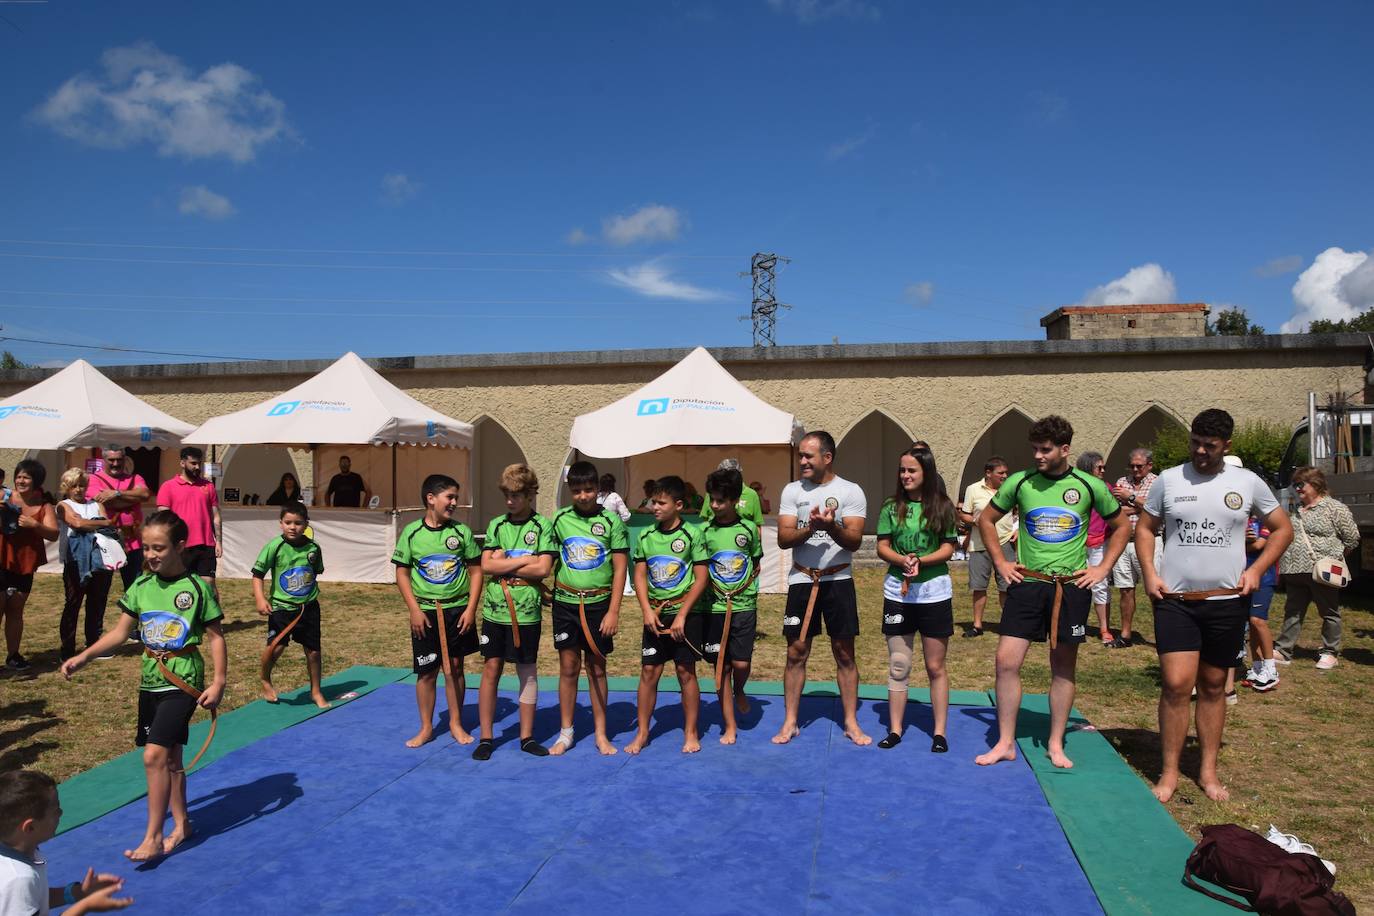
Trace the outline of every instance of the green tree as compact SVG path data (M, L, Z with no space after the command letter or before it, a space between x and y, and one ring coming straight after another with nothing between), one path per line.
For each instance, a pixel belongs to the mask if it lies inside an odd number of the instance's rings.
M1269 480L1276 476L1292 431L1280 422L1256 420L1240 424L1233 433L1231 452L1240 458L1246 467ZM1183 428L1172 424L1159 430L1152 446L1154 466L1157 472L1190 461L1189 433Z
M17 358L11 351L4 350L0 357L0 370L22 369L31 367Z
M1215 321L1207 321L1206 326L1206 336L1238 336L1261 335L1266 333L1265 328L1250 321L1245 310L1239 307L1233 307L1220 310Z
M1153 442L1150 447L1153 454L1152 461L1156 473L1183 463L1189 460L1189 434L1183 427L1173 424L1169 424L1159 429Z
M1312 321L1309 326L1308 333L1315 333L1374 332L1374 308L1370 308L1352 318L1339 320L1319 319Z

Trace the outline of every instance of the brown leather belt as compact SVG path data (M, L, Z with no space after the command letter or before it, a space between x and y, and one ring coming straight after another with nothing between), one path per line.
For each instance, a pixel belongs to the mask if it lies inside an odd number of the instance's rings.
M1018 565L1017 569L1026 577L1054 584L1055 590L1051 612L1048 639L1051 650L1057 648L1058 632L1058 625L1063 596L1063 583L1068 582L1073 582L1082 572L1064 575L1049 574L1029 569Z
M838 573L849 567L849 563L839 564L821 569L807 567L794 561L794 568L808 576L812 582L804 615L802 621L800 639L806 639L809 632L809 625L818 596L821 577Z
M183 656L194 650L194 646L178 650L155 650L145 646L144 651L145 655L155 660L163 678L199 702L203 691L198 690L170 671L164 662L167 658ZM217 709L209 708L210 724L209 731L202 746L189 763L184 764L183 773L192 769L209 747L214 737L217 725Z
M277 646L282 643L290 632L302 619L305 611L305 606L301 605L301 609L288 625L281 630L267 645L262 654L260 664L261 677L265 681L269 679L269 665L272 659L273 653ZM274 611L279 609L273 608Z
M512 632L512 640L514 645L518 650L521 646L520 627L518 621L514 598L511 589L515 587L525 587L538 588L538 583L533 582L516 577L502 577L496 579L503 592L508 609Z
M649 605L661 619L663 612L670 609L678 613L690 613L690 609L683 609L683 598L677 598L660 600L648 599ZM683 643L687 645L700 659L705 660L705 653L688 640L684 631ZM658 636L670 635L669 630L655 630Z
M585 644L590 651L599 659L604 662L605 657L594 639L588 623L585 611L586 598L610 595L613 590L609 587L590 589L577 589L555 579L555 592L560 590L565 593L577 595L578 601L579 620Z
M733 590L720 589L712 579L712 584L716 589L717 593L724 596L726 600L726 608L721 641L717 651L717 659L715 673L715 681L718 691L723 691L723 679L725 667L726 648L729 640L733 607L733 598L747 590L754 583L760 572L758 565L754 564L753 570L745 582Z
M1197 591L1177 592L1162 592L1164 598L1191 602L1206 600L1215 597L1228 597L1241 595L1241 590L1238 586L1231 588L1217 588Z
M441 670L447 680L453 677L450 652L447 638L445 612L439 601L435 600L434 604L436 613L436 626L438 630L441 655Z

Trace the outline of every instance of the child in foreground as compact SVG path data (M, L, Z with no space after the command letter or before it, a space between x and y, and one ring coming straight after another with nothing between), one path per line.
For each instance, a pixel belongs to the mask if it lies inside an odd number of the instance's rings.
M309 522L307 509L302 503L293 501L282 505L279 518L282 534L264 546L252 568L254 600L258 613L268 618L267 641L273 648L261 667L263 697L270 703L278 702L278 695L271 682L271 671L289 643L294 640L304 651L312 698L316 706L323 709L330 706L321 689L321 624L317 577L324 572L321 549L305 532ZM272 577L270 598L264 586L264 580L270 573Z

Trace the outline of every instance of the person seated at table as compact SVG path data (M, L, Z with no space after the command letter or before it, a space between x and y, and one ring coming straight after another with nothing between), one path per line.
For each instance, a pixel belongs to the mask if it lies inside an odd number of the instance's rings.
M325 502L327 506L338 507L361 507L368 502L369 492L363 479L359 474L351 471L351 459L347 456L341 456L339 460L340 472L332 477L327 489Z
M281 506L289 503L302 501L300 486L296 477L293 473L287 472L282 475L279 485L266 499L265 504L271 506Z

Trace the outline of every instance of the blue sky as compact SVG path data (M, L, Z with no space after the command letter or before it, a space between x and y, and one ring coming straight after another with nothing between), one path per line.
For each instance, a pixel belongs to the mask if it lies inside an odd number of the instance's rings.
M1039 316L1073 302L1190 301L1240 305L1271 331L1374 306L1369 45L1371 4L1151 4L1148 13L1108 3L924 4L856 0L736 0L729 2L374 4L0 3L0 291L2 335L80 344L0 343L27 361L145 362L176 358L89 349L95 343L210 356L278 358L668 346L749 344L749 255L762 249L791 257L779 277L779 344L1043 337Z

